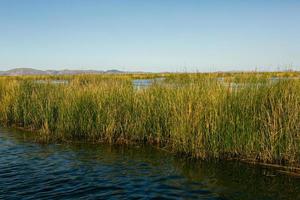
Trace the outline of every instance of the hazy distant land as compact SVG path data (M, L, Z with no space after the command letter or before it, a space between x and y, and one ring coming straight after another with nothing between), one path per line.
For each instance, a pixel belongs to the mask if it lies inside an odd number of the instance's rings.
M116 74L127 73L129 72L112 69L114 70L105 70L107 71L101 70L67 70L69 69L61 70L39 70L31 68L16 68L14 69L13 69L5 71L0 71L0 75L14 76L19 75L63 75L82 74L105 74L103 73L110 74Z

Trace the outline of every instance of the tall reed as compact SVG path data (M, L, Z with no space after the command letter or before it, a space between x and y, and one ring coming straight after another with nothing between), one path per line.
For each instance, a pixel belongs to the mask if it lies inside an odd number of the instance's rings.
M273 81L268 79L275 74L254 74L163 74L117 75L98 75L21 77L0 77L0 117L1 123L10 126L16 126L38 131L40 135L48 139L63 140L80 140L96 142L123 143L137 142L144 143L151 143L170 150L197 158L245 158L264 162L291 165L300 165L300 79L277 80ZM163 84L158 83L144 89L138 90L132 86L132 79L139 78L153 78L162 76L166 78ZM58 85L50 81L59 79L68 81ZM290 76L297 77L297 73Z

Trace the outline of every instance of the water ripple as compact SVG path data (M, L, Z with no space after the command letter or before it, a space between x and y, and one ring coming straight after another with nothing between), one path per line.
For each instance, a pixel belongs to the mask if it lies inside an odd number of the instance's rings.
M25 199L29 200L42 199L211 199L215 200L236 199L300 199L300 187L299 180L284 176L266 177L262 176L262 169L252 168L242 164L230 163L217 163L195 162L176 158L166 153L155 150L150 147L118 147L102 145L40 145L35 143L30 139L24 139L24 133L6 129L0 129L0 199Z

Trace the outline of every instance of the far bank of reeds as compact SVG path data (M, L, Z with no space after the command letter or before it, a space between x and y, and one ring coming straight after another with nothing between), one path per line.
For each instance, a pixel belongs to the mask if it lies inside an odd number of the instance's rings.
M1 123L10 126L16 126L39 131L39 134L47 139L93 141L91 142L127 143L134 142L155 144L177 153L182 153L197 158L240 158L292 166L300 165L300 79L294 79L270 80L268 74L257 74L221 75L223 76L211 75L183 74L179 75L165 74L165 84L155 84L146 89L137 90L132 84L132 78L154 78L159 75L96 75L53 77L0 77L0 117ZM57 84L50 82L59 79L69 81ZM36 80L47 80L40 83ZM225 78L220 81L220 77Z

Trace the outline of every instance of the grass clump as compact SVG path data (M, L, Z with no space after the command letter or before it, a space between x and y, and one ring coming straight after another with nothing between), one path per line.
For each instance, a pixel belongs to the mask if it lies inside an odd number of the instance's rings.
M294 72L289 75L277 73L203 74L173 74L95 75L57 76L0 77L0 117L1 123L10 126L16 126L38 131L40 135L48 139L71 140L81 140L94 142L123 143L137 142L142 143L151 143L170 150L197 158L240 158L286 165L299 165L300 151L300 87L299 74ZM164 83L155 83L150 87L137 90L132 84L132 79L157 78L165 77ZM52 80L66 80L58 85ZM279 77L274 81L271 77Z

